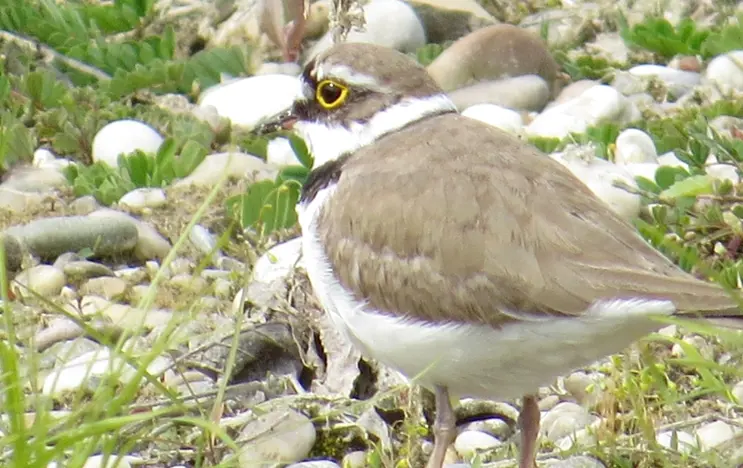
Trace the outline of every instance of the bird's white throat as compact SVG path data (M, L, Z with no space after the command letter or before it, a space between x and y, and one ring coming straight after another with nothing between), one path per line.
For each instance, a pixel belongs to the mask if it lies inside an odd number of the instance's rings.
M315 159L314 166L318 167L326 162L333 160L345 153L352 152L375 141L382 136L400 129L425 117L446 112L457 111L455 106L446 94L439 94L424 98L407 98L392 106L379 112L366 122L353 122L347 126L318 121L299 121L293 127L307 143Z

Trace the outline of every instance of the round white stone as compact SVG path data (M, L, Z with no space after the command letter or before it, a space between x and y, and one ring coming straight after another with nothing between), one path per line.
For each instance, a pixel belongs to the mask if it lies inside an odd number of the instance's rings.
M252 129L261 121L285 110L290 107L301 91L300 82L296 77L282 74L270 74L237 79L226 83L219 84L204 91L199 98L199 107L213 106L220 116L230 119L232 123Z
M157 131L145 123L134 120L119 120L110 123L103 127L96 135L93 140L92 155L93 161L102 161L113 167L118 167L118 155L123 154L129 154L136 150L140 150L146 153L156 153L160 147L164 139Z
M480 431L468 430L459 434L455 440L454 446L457 453L462 457L466 459L471 458L479 452L492 449L502 444L501 441L489 434Z
M510 109L507 109L497 105L491 104L476 104L465 109L461 114L467 117L475 119L513 134L519 134L523 127L523 120L520 114Z
M165 205L166 201L166 195L163 189L157 188L138 188L127 193L118 201L119 205L124 206L133 210L141 211L145 208L155 208Z
M681 431L675 432L676 442L676 446L674 447L674 431L665 431L667 432L662 432L656 435L656 442L663 447L670 449L677 450L681 453L688 453L699 448L695 436L687 432Z
M404 52L414 52L426 43L425 31L420 20L412 8L405 2L398 0L373 0L363 6L365 25L363 31L352 29L347 36L346 42L369 43L387 47ZM329 31L310 50L306 55L307 61L316 55L332 46L332 37Z
M657 152L653 140L648 134L641 130L635 129L626 129L620 133L615 142L616 147L614 159L616 164L621 165L631 163L654 163L657 159Z
M736 50L714 58L708 65L705 71L705 77L710 81L716 84L726 91L733 89L739 90L743 90L743 50Z
M583 133L588 127L607 122L611 122L622 125L639 118L639 110L623 95L608 85L598 85L589 88L577 97L564 103L550 107L536 117L525 129L529 135L537 136L563 138L570 133Z
M684 94L689 91L701 81L701 76L699 73L674 69L666 66L651 64L643 64L630 68L629 73L635 76L644 77L653 77L663 82L670 92L677 96Z

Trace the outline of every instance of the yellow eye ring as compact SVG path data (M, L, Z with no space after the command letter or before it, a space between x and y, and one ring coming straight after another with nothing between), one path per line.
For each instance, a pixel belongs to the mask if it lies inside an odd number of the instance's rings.
M315 96L318 103L326 110L332 110L342 105L345 101L348 95L348 88L345 86L333 80L322 80L317 86Z

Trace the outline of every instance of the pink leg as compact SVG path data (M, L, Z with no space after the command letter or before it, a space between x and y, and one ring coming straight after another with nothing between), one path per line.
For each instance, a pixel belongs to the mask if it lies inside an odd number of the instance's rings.
M447 387L435 386L435 397L436 415L434 425L434 449L425 468L442 468L448 447L454 442L456 435L456 422L454 412L452 408Z
M540 421L540 413L535 395L524 395L523 400L522 407L519 415L518 422L521 434L521 444L519 462L519 468L536 468L536 455L538 447L537 442L539 433Z

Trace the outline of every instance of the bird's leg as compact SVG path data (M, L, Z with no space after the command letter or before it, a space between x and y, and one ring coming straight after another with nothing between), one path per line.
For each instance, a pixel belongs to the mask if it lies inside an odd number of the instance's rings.
M539 432L540 420L540 411L538 406L536 397L533 395L525 395L522 399L522 407L519 416L518 421L521 437L521 441L519 463L519 468L537 468L536 462L537 442Z
M449 395L447 388L442 386L435 386L435 407L436 413L433 431L434 431L434 446L433 451L425 468L442 468L448 447L453 443L456 435L456 422Z

